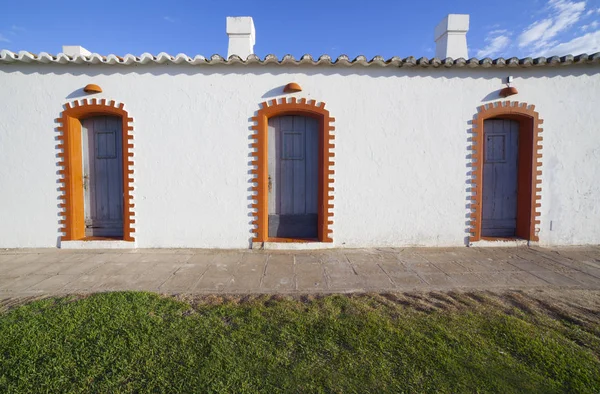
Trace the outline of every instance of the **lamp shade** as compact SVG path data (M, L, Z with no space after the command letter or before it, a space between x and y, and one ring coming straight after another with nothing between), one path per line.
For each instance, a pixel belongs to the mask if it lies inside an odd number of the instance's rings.
M292 82L290 83L289 83L283 88L284 93L290 93L302 91L302 89L298 83Z
M502 97L506 97L517 94L518 92L518 90L514 87L506 87L499 92L499 95Z
M85 86L83 90L87 93L101 93L102 91L101 87L95 84L89 84Z

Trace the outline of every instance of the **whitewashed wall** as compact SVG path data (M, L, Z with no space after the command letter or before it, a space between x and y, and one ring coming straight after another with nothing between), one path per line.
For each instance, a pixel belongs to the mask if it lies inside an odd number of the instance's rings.
M334 228L334 246L342 247L426 245L431 246L464 245L466 237L468 153L470 122L479 105L499 99L497 94L505 77L512 75L519 94L510 99L534 104L544 122L543 172L540 245L600 244L600 67L506 69L440 69L244 66L106 66L0 65L0 73L0 247L50 247L58 245L58 197L55 118L59 117L63 103L87 97L104 98L122 102L134 120L136 242L138 247L248 248L251 236L249 188L250 120L262 101L282 96L282 86L295 80L305 89L293 95L325 102L336 122ZM88 82L100 85L105 92L90 97L81 90Z

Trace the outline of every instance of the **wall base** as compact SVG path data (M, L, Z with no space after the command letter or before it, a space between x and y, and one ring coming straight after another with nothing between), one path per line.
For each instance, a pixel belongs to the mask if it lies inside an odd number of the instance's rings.
M537 242L530 241L523 239L510 239L502 239L492 240L490 239L477 241L469 244L470 247L524 247L537 245Z
M121 241L117 240L113 241L103 240L92 240L88 241L61 241L59 247L62 249L131 249L136 248L136 243L129 241Z
M267 242L261 243L257 242L253 242L251 248L251 249L255 249L276 250L310 250L327 249L331 249L335 248L334 243L314 242Z

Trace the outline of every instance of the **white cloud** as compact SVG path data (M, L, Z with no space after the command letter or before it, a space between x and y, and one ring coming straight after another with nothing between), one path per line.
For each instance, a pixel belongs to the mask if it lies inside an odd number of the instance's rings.
M560 33L570 28L580 19L585 10L586 2L584 1L577 2L565 0L551 0L548 2L549 14L543 19L535 22L522 32L518 39L518 44L520 48L531 47L532 51L537 51L546 49L552 46L554 43L553 39Z
M169 16L164 16L163 19L168 22L173 23L177 22L176 21L175 19Z
M494 56L506 48L510 43L510 38L506 35L501 35L494 37L489 37L485 39L487 46L477 51L477 57L479 58L486 57L490 57Z
M598 28L598 27L600 24L598 21L594 21L589 24L582 26L581 29L583 31L592 30Z
M552 56L562 56L568 54L578 55L583 53L592 54L600 51L600 29L599 31L591 32L579 37L577 37L567 42L561 43L551 48L545 50L540 54L547 57Z
M540 39L552 24L554 22L550 19L545 19L547 20L538 21L531 25L529 29L523 32L519 37L519 46L522 47L526 46Z
M492 35L496 35L508 33L509 36L510 34L507 29L496 29L498 30L493 30L488 34Z
M8 42L6 43L12 42L9 39L1 34L0 35L0 42Z

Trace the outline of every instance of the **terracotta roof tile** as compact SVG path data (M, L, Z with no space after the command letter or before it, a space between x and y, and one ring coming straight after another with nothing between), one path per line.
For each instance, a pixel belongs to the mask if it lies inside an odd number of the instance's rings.
M274 55L267 55L262 59L255 55L250 55L244 60L235 55L226 59L216 54L208 58L198 55L191 57L184 54L173 56L163 52L156 55L145 53L139 56L128 54L122 57L111 54L104 56L95 53L88 56L79 55L71 57L61 53L55 56L44 52L38 54L22 51L16 53L3 49L0 53L0 63L35 63L46 64L50 63L65 64L104 64L109 65L162 64L168 63L177 64L202 65L267 65L271 64L280 65L347 66L384 67L410 67L419 66L425 68L461 68L465 67L472 68L482 67L487 68L518 67L522 68L546 66L563 66L589 64L600 65L600 52L590 55L586 54L574 55L532 58L528 57L520 59L515 57L510 58L456 59L449 58L443 59L422 57L418 59L411 56L405 58L393 57L387 60L380 56L376 56L370 60L361 55L352 60L347 55L341 55L335 59L325 54L315 60L311 55L303 55L300 59L296 59L291 55L286 55L280 59Z

